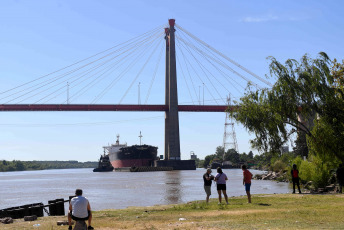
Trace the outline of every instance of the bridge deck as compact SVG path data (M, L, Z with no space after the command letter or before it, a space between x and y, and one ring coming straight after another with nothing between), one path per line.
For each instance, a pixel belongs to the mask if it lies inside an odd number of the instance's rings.
M137 105L121 104L117 105L111 104L2 104L0 107L0 111L168 111L168 106L164 105ZM178 105L178 110L182 112L225 112L228 106L224 105ZM234 106L229 108L234 109Z

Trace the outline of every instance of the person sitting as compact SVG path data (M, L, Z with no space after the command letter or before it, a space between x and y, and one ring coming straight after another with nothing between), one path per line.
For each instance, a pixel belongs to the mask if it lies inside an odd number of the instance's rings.
M90 209L90 204L87 198L82 196L82 192L83 193L81 189L76 189L75 193L76 197L73 197L70 202L68 215L69 229L70 230L72 229L72 225L71 223L72 219L76 221L83 221L88 220L88 229L94 229L91 225L92 218L91 207Z

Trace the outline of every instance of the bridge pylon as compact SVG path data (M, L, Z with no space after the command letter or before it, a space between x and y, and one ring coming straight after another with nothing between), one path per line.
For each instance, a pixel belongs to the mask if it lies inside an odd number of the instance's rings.
M192 169L196 169L195 162L194 160L181 160L180 146L179 123L178 99L177 84L176 64L175 43L175 19L169 19L169 28L165 28L166 51L165 70L165 106L169 108L165 113L165 161L158 161L159 166L171 166L175 169L183 170Z

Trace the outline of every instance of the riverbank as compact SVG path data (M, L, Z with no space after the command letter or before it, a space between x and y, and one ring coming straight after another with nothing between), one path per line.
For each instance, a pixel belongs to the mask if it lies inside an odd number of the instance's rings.
M55 169L64 169L85 168L95 168L98 166L98 162L90 162L92 161L84 162L79 162L75 160L63 161L24 161L14 160L12 161L0 160L0 172L5 172L26 171L38 170Z
M92 225L97 229L320 229L344 229L344 222L342 216L344 209L344 194L331 194L321 195L299 194L275 194L273 195L253 195L252 200L253 204L247 204L247 198L243 196L239 197L231 197L229 200L230 205L217 205L217 199L213 198L208 205L203 201L188 202L187 204L154 206L150 207L130 207L126 209L110 210L106 210L93 212L93 218ZM0 225L0 229L67 229L67 226L57 226L56 222L62 220L66 220L66 217L44 217L32 222L25 222L22 220L15 220L13 224L5 225ZM39 227L32 226L39 223ZM214 193L212 196L216 197Z

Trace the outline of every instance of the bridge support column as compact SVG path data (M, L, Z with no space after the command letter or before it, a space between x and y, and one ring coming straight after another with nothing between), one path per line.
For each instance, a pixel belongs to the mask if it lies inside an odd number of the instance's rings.
M169 106L169 61L169 28L165 28L165 32L166 48L165 70L165 104L168 108ZM169 145L168 147L169 139L169 115L169 111L165 111L165 139L164 155L164 159L167 160L170 158L169 155Z
M168 137L168 152L169 160L180 160L180 146L179 125L178 102L177 84L176 67L175 43L175 30L174 28L175 20L170 18L169 23L170 27L169 30L169 34L168 38L169 42L169 60L169 64L168 68L169 72L169 80L168 87L169 85L168 95L169 93L168 100L168 104L169 108L168 115L167 119L168 119L167 133Z
M157 166L166 167L173 167L174 170L195 170L196 168L194 160L181 160L180 146L179 125L178 103L177 80L176 65L175 42L175 28L174 30L175 20L170 18L169 23L170 28L165 28L166 50L166 67L165 80L165 104L168 108L168 111L165 112L165 161L157 161Z

